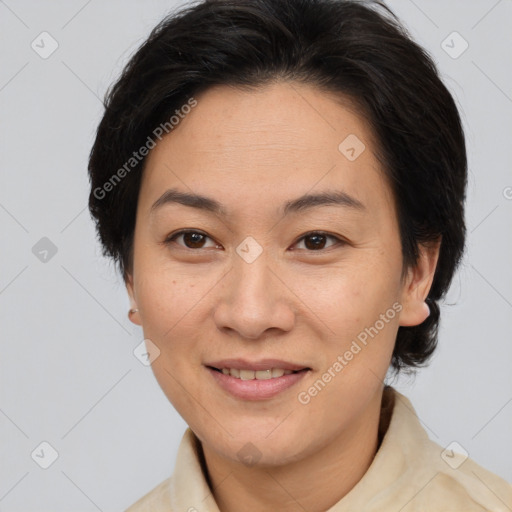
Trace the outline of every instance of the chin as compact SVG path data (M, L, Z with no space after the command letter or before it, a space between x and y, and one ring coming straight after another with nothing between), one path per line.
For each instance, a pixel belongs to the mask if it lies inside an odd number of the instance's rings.
M287 420L254 422L254 419L248 418L245 422L223 424L231 436L222 429L214 431L208 430L206 435L201 435L202 443L207 443L211 450L223 457L248 466L269 467L281 466L301 459L308 450L308 446L303 446L307 441L304 435L304 427L300 428L301 432L296 432L294 427L290 432L290 424L285 429L285 424Z

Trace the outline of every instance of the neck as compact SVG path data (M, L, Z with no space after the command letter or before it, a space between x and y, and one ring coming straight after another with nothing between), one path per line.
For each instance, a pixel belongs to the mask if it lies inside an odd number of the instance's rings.
M225 458L203 447L207 473L214 497L221 512L237 512L241 510L250 510L254 512L277 510L288 512L303 510L310 512L321 512L327 510L343 498L356 485L366 472L371 464L379 446L379 424L382 396L381 388L364 412L350 428L340 433L335 439L313 455L290 464L261 468L257 466L249 467Z

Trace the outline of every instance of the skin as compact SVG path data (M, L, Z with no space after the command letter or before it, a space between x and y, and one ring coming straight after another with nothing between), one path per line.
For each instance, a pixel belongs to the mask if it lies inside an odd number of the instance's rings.
M365 474L378 448L377 433L384 379L390 362L398 327L421 324L429 314L425 303L437 261L439 246L421 249L419 263L401 279L402 259L398 223L391 191L375 154L371 128L347 102L305 84L279 82L249 91L219 85L196 97L198 104L149 154L143 176L136 218L133 267L126 280L132 308L140 310L130 317L162 351L151 367L164 393L201 441L214 497L222 512L281 510L324 511L344 497ZM250 359L277 358L311 368L299 383L268 400L248 401L231 396L216 384L203 363L231 357ZM371 326L397 301L403 308L308 404L301 404L296 397L319 379L365 328ZM328 190L343 190L366 205L363 212L345 207L323 206L281 218L281 205L304 194ZM179 204L166 204L151 214L151 205L170 187L215 198L230 212L227 218ZM367 147L355 161L349 161L337 147L350 134L355 134ZM248 235L256 239L264 252L250 265L235 250ZM236 453L250 441L262 456L252 467L241 461ZM188 227L208 236L199 243L182 236L165 245L168 235ZM323 230L345 242L325 238L319 250L303 235L316 230Z

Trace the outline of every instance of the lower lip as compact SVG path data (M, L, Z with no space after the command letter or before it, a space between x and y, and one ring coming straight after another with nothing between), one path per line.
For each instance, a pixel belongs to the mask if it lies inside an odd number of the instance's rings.
M276 378L261 380L256 379L244 380L227 375L207 367L207 369L219 385L226 391L238 398L249 400L261 400L271 398L298 383L308 372L308 370L303 370L299 372L289 374Z

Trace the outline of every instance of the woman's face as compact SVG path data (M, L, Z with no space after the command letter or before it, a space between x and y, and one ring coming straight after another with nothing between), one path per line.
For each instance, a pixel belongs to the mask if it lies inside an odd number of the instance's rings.
M372 134L364 120L327 94L304 84L279 83L249 92L223 86L212 88L196 98L197 104L147 157L139 198L134 239L133 272L127 283L133 306L140 310L132 318L161 353L151 365L159 384L173 405L208 449L230 460L274 464L301 459L325 447L355 426L382 388L399 325L418 325L428 316L423 301L429 290L435 257L401 279L402 257L396 213L390 189L373 152ZM172 199L171 191L211 198L209 202L197 200L186 205ZM329 193L330 202L319 197Z

